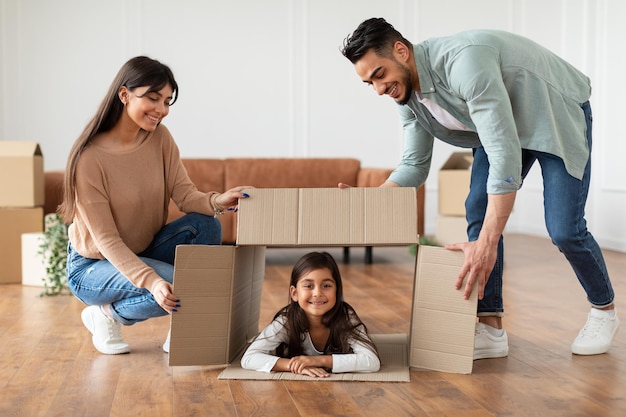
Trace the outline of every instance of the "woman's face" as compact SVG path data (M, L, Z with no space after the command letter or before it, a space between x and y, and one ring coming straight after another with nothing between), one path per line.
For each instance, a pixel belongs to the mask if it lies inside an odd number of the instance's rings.
M327 268L322 268L309 271L302 276L297 282L296 287L291 286L290 291L292 300L298 303L308 317L321 317L335 306L337 299L336 297L337 289L336 283L332 276L331 271Z
M160 90L149 92L150 86L138 87L131 91L124 87L120 88L120 96L122 101L126 100L125 111L128 117L140 128L147 131L151 131L155 130L159 123L168 115L171 99L172 101L173 88L168 84Z

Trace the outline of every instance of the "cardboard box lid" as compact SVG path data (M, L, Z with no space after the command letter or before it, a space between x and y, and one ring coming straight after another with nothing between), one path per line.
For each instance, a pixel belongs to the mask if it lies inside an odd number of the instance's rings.
M5 157L38 156L42 156L42 152L38 143L34 141L0 141L0 157Z
M239 200L239 210L237 240L237 245L294 246L327 246L401 245L418 243L416 189L405 187L390 187L388 188L351 188L249 189L250 198Z
M419 245L417 254L411 332L410 355L410 366L438 371L468 374L472 372L477 300L477 290L473 291L469 300L463 300L462 291L455 289L454 285L464 261L464 252L450 251L440 247Z

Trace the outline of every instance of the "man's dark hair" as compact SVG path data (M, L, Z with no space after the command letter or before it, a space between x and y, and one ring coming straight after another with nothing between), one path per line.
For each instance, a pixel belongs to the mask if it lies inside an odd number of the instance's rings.
M406 39L390 24L383 18L371 18L361 23L354 32L345 39L343 45L342 54L354 64L359 60L372 48L378 56L390 57L392 53L392 48L395 42L400 41L410 48L412 48L412 44Z

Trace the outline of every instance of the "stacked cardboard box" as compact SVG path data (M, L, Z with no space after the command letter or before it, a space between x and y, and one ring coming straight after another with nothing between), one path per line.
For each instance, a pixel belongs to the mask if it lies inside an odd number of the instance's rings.
M22 276L22 268L21 237L22 233L41 232L43 228L44 183L43 178L43 157L39 146L36 142L22 141L0 141L0 229L3 233L0 237L0 263L3 267L0 277L0 284L20 283Z
M352 188L344 189L247 189L250 197L239 202L237 247L186 245L177 248L173 291L186 301L171 318L171 338L169 360L170 366L193 365L224 365L232 362L259 330L259 316L265 261L264 251L266 246L335 246L339 244L362 245L409 245L418 243L417 226L416 191L412 188ZM407 357L410 361L407 366L451 372L470 373L472 368L476 296L465 301L453 287L463 261L463 253L432 247L419 247L415 266L413 305Z
M467 223L465 217L465 207L464 203L469 191L470 180L473 157L471 152L454 152L448 159L441 168L439 172L438 191L438 216L436 220L436 225L435 240L441 244L447 244L463 242L467 242Z

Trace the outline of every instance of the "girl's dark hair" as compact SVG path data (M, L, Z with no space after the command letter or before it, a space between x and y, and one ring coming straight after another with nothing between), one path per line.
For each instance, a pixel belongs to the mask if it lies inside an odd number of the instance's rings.
M330 329L329 339L324 349L324 354L333 354L352 353L350 346L350 340L356 340L368 346L378 355L376 347L367 336L367 329L365 324L361 321L356 312L348 303L343 300L343 287L339 269L333 257L328 252L310 252L299 259L294 266L291 275L290 285L295 287L301 277L311 271L326 268L330 271L336 286L336 302L334 307L323 316L322 323ZM285 358L295 357L303 354L302 341L302 336L309 328L309 322L304 312L296 301L292 301L291 296L289 304L276 313L274 320L282 315L285 319L289 341L280 345L276 351L276 355Z
M130 92L139 87L149 87L145 94L159 91L169 83L173 91L170 106L178 99L178 85L170 68L156 60L143 56L139 56L131 59L122 66L107 92L96 113L87 125L82 133L73 145L68 158L64 181L63 202L58 210L65 223L72 223L75 212L75 172L78 159L83 149L88 146L93 137L97 134L112 129L122 114L124 106L118 96L120 88L124 85Z
M412 44L406 39L390 24L383 18L371 18L361 23L353 33L345 38L341 52L348 59L354 64L360 60L371 48L376 54L382 57L391 57L393 45L398 41L404 43L408 48L412 48Z

